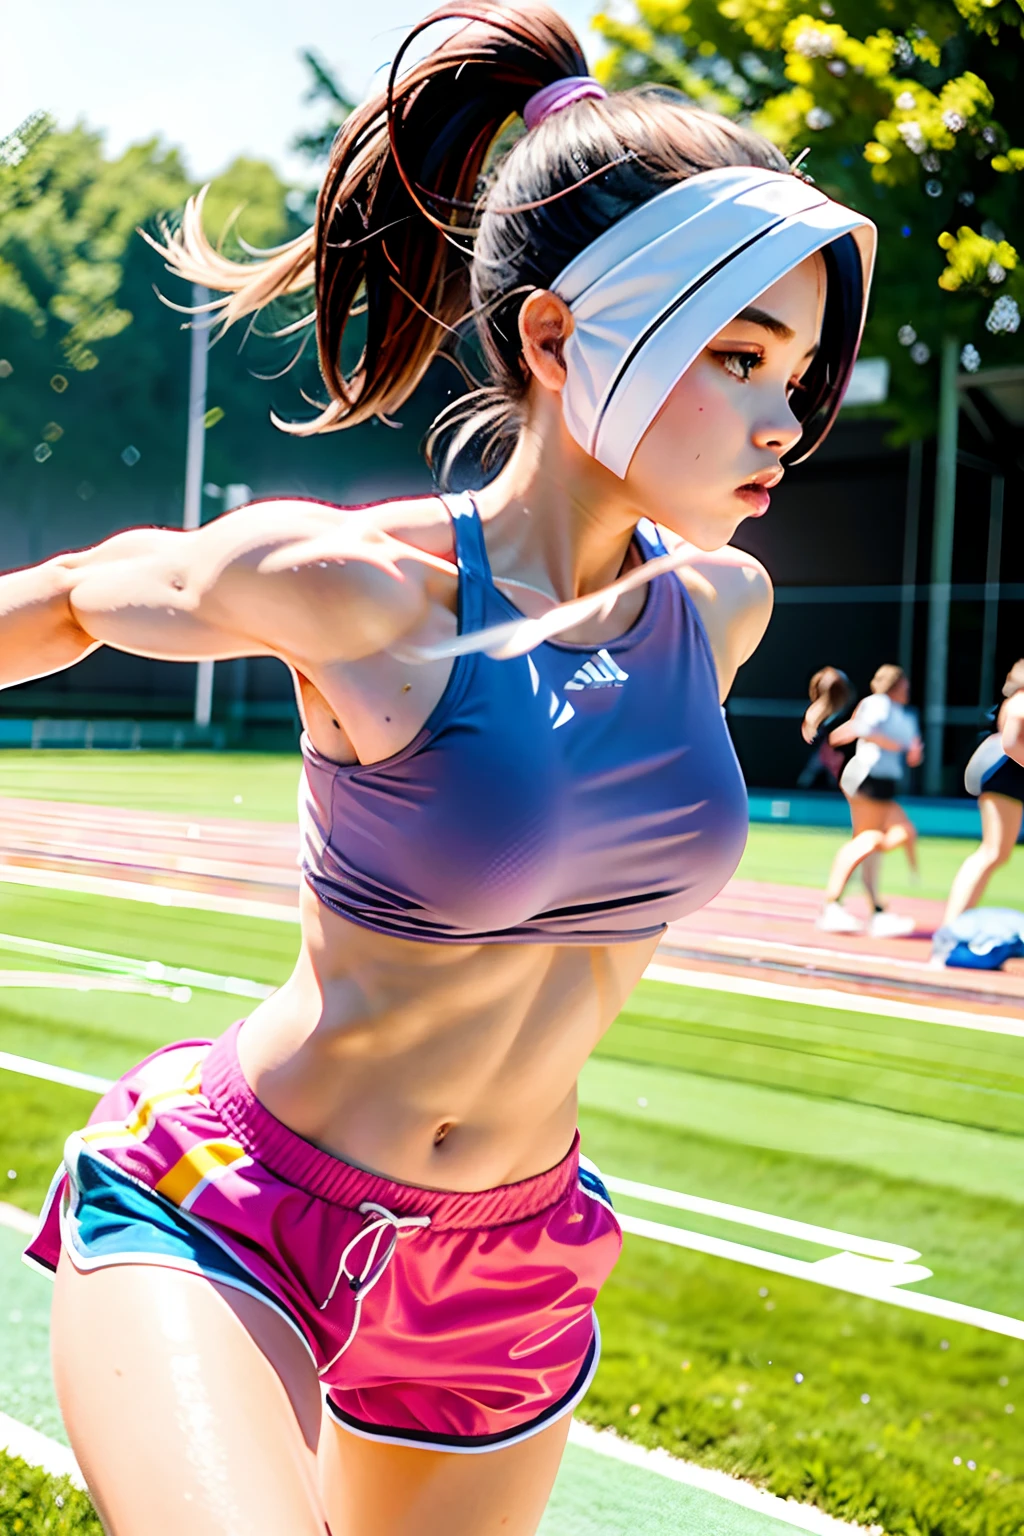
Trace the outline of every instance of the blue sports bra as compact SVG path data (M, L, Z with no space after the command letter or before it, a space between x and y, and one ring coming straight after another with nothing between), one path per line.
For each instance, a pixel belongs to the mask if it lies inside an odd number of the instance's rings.
M670 571L651 580L642 612L628 632L598 648L552 640L513 660L496 660L480 652L456 658L443 695L417 737L402 751L373 764L340 765L321 756L303 734L304 775L299 795L303 875L323 903L354 923L396 937L447 943L515 942L603 944L657 936L669 922L697 910L720 891L738 864L747 834L746 790L718 699L716 671L705 629L682 582ZM469 495L444 498L453 520L459 574L458 627L463 634L522 615L493 585L480 521ZM645 561L665 551L653 524L643 521L635 533Z

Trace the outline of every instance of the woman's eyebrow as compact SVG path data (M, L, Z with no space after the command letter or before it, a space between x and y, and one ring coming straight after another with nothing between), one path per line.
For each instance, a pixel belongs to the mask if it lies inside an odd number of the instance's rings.
M749 306L741 311L735 318L737 321L746 322L760 326L785 341L793 340L795 333L783 320L756 306Z

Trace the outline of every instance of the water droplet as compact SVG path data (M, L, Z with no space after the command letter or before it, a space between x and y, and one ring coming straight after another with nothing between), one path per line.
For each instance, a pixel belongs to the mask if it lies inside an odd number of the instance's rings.
M124 464L129 467L133 467L138 463L141 458L141 452L133 445L128 445L123 450L120 456Z

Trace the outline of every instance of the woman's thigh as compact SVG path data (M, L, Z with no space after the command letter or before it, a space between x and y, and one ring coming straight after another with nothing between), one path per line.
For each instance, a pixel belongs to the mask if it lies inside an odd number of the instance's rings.
M1020 832L1023 808L1020 801L995 793L982 793L978 800L982 824L982 842L987 851L1001 863L1006 862L1011 855Z
M568 1413L545 1430L510 1448L478 1454L437 1452L371 1442L357 1437L326 1415L320 1452L321 1486L333 1536L494 1536L534 1536L541 1519L561 1460L572 1416Z
M866 795L856 794L849 797L852 825L852 836L857 837L866 832L882 832L886 828L889 810L893 802L880 801Z
M58 1400L71 1443L109 1536L273 1536L324 1536L326 1521L319 1492L316 1459L322 1413L320 1386L313 1363L290 1326L264 1302L194 1274L148 1264L123 1264L81 1274L62 1251L56 1273L51 1325L51 1350Z

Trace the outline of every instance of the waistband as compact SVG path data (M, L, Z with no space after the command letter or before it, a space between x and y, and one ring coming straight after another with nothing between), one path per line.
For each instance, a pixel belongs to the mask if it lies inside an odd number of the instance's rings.
M312 1196L354 1211L364 1201L374 1201L397 1213L429 1217L434 1230L499 1227L534 1217L558 1203L577 1182L579 1162L579 1132L566 1156L553 1168L523 1181L478 1192L453 1192L426 1190L365 1171L324 1150L292 1131L264 1107L243 1075L237 1053L237 1035L244 1020L237 1021L214 1042L201 1063L201 1091L248 1153L264 1168Z

